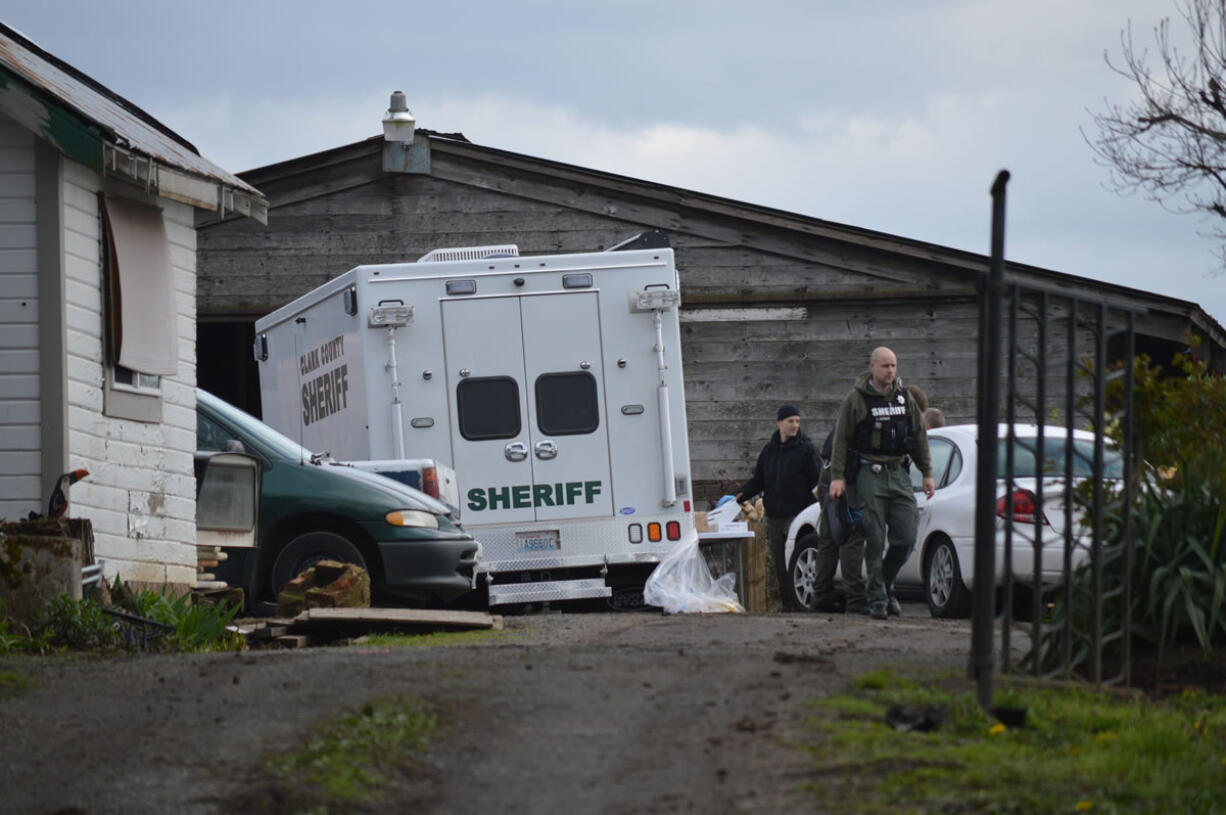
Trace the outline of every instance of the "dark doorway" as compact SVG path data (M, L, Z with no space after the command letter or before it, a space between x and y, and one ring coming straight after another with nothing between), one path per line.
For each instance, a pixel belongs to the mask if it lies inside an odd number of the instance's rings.
M201 321L197 323L197 380L199 387L259 418L262 417L257 366L253 357L254 319L227 321Z

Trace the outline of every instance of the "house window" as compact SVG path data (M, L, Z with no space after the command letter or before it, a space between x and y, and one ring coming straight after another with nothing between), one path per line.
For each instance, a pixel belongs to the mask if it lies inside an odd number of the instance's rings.
M105 294L106 362L104 409L105 415L148 422L161 422L161 377L178 373L178 320L168 242L161 209L140 202L99 193L99 207L102 223L102 259Z
M130 391L138 393L147 393L160 394L161 376L141 373L116 364L113 368L114 381L113 385L116 389Z

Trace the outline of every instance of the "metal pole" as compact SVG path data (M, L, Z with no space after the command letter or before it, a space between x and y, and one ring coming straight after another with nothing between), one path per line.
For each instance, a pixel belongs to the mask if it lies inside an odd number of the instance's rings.
M405 454L403 424L403 404L399 395L401 383L399 378L398 365L396 354L396 326L390 324L386 329L386 341L388 352L388 360L385 366L390 375L391 381L392 405L392 426L393 447L397 459L405 459Z
M981 310L980 338L978 442L979 454L977 475L974 576L976 589L973 594L971 657L967 672L977 683L979 705L986 711L992 707L994 579L996 482L997 466L997 425L999 414L1000 331L1003 288L1005 189L1010 175L1003 169L997 176L991 188L993 207L991 234L991 259L984 294L985 305Z
M1013 546L1015 485L1014 481L1016 444L1015 431L1017 392L1017 362L1019 341L1017 325L1017 315L1020 290L1017 284L1009 286L1008 342L1005 347L1007 363L1005 412L1007 425L1005 453L1005 501L1006 507L1004 528L1002 605L1001 620L1001 672L1012 673L1011 650L1013 587Z
M1061 640L1062 651L1061 662L1065 677L1072 677L1074 623L1073 596L1073 572L1072 559L1076 518L1074 505L1075 493L1073 489L1074 457L1073 433L1076 426L1076 370L1079 363L1077 354L1081 304L1077 298L1070 298L1067 331L1067 355L1065 371L1065 418L1063 500L1063 524L1064 530L1062 572L1062 591L1064 615L1060 623L1062 629Z
M1124 416L1123 453L1124 457L1123 530L1124 557L1123 564L1121 608L1122 621L1123 682L1126 687L1131 683L1131 577L1134 564L1135 534L1132 518L1132 505L1139 485L1135 478L1137 461L1135 427L1133 422L1134 356L1134 343L1135 315L1130 312L1126 315L1126 336L1124 396L1123 405Z
M1092 498L1091 582L1093 600L1091 608L1092 676L1096 687L1103 684L1104 623L1102 606L1104 579L1104 530L1105 496L1103 475L1104 443L1106 428L1105 403L1107 372L1107 315L1105 305L1100 302L1095 311L1096 330L1094 356L1094 436Z
M658 400L658 416L660 424L660 437L663 471L663 496L661 502L662 506L670 507L676 504L677 497L671 426L670 399L667 381L667 362L663 337L662 312L659 308L653 314L655 337L655 350L657 354L658 380L657 394Z
M1032 623L1031 627L1032 673L1036 678L1042 676L1043 654L1043 599L1042 570L1044 539L1045 500L1044 479L1041 475L1043 469L1038 457L1046 457L1046 432L1047 322L1049 308L1047 292L1039 292L1038 297L1036 387L1035 419L1037 427L1036 451L1037 477L1035 482L1036 510L1032 531L1033 537L1032 560Z

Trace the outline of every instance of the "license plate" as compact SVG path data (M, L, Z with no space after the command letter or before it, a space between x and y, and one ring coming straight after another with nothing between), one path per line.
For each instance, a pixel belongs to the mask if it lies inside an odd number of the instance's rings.
M519 551L524 552L560 550L560 537L558 531L554 530L549 531L517 532L516 537Z

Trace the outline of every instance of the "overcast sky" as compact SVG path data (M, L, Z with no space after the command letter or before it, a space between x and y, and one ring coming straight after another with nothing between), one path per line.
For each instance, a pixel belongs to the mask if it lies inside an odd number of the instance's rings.
M999 169L1010 170L1006 254L1009 259L1194 301L1226 324L1226 277L1220 271L1208 222L1112 192L1083 137L1107 101L1127 102L1134 90L1105 66L1104 51L1119 55L1121 32L1131 19L1137 42L1153 43L1152 30L1163 16L1178 17L1172 0L800 0L796 2L699 0L562 0L437 2L181 0L9 0L0 19L157 117L225 169L237 172L377 135L391 90L404 90L420 128L463 133L473 142L985 254L989 252L990 185Z

